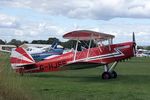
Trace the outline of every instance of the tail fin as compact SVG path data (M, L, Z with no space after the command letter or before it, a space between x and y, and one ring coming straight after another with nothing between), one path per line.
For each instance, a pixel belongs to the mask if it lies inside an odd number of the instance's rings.
M10 61L11 65L13 69L18 69L16 68L21 67L25 65L30 65L35 63L35 62L31 55L23 48L19 47L20 48L17 48L11 52Z
M59 42L57 39L52 43L51 48L53 48L53 49L57 48L57 46Z

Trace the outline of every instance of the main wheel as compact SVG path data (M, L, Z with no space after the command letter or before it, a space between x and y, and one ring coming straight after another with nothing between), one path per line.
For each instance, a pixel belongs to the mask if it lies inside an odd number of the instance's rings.
M113 78L117 78L117 73L114 71L111 72L111 77Z
M106 80L111 78L111 74L108 72L104 72L102 75L102 79Z

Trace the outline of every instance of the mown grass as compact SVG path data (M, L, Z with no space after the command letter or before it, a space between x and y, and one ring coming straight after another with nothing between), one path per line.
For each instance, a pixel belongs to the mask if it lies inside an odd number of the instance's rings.
M128 61L119 63L119 64L116 69L118 73L118 79L104 80L101 79L102 67L95 68L91 69L77 70L64 71L60 72L44 73L25 74L24 76L21 76L17 74L12 71L9 64L7 60L1 57L0 60L1 61L5 60L6 66L5 64L5 68L6 69L1 72L1 79L0 88L3 88L0 94L1 96L0 100L3 96L3 99L16 100L16 99L20 100L24 99L25 100L75 100L146 100L150 99L150 58L134 58Z

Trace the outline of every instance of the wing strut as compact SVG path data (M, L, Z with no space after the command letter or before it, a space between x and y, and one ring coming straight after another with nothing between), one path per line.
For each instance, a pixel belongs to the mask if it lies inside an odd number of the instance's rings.
M92 43L92 39L93 35L91 33L91 37L90 42L88 48L87 56L86 61L88 59L90 51L91 43Z
M79 40L77 40L76 45L74 56L73 62L75 62L77 53L77 51Z

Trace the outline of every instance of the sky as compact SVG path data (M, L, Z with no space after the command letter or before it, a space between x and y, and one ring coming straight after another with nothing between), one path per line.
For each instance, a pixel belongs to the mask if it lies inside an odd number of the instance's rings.
M150 0L0 0L0 39L10 41L11 39L26 40L30 42L33 40L46 40L50 37L56 37L62 41L66 41L62 37L65 33L76 30L91 30L105 33L115 35L114 43L119 43L128 41L132 41L132 33L134 32L136 37L136 41L138 45L150 45Z

